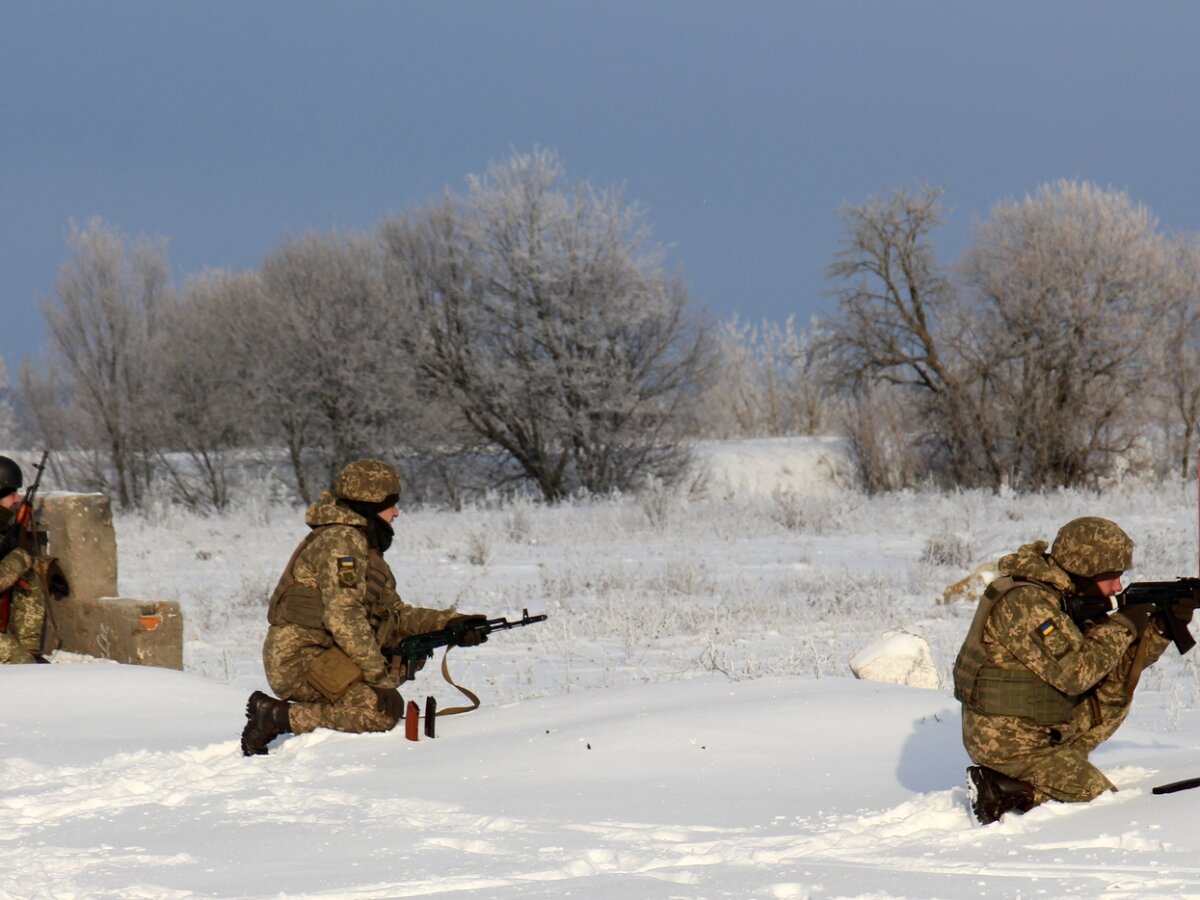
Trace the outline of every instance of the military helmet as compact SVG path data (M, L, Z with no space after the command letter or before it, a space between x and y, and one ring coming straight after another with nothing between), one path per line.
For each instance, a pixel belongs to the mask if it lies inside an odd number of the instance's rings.
M18 463L6 456L0 456L0 497L10 494L23 487L23 475Z
M1132 565L1134 541L1115 523L1102 517L1081 517L1068 522L1060 528L1051 548L1051 556L1061 568L1072 574L1086 578L1092 578L1109 573L1118 574L1125 571Z
M334 495L341 499L376 504L381 504L389 500L394 504L398 499L401 489L399 477L394 467L385 462L372 459L363 459L351 463L344 467L335 480L333 487Z

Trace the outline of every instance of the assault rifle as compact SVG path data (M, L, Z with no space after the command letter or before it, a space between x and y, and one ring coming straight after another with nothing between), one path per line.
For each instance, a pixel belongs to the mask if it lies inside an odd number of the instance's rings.
M1180 577L1174 581L1138 582L1129 585L1120 593L1111 597L1065 597L1062 602L1063 611L1077 623L1102 617L1113 611L1118 611L1126 607L1141 604L1149 604L1157 608L1157 617L1181 654L1185 654L1196 645L1196 641L1189 631L1186 624L1172 613L1172 607L1180 606L1192 610L1200 608L1200 577Z
M477 633L484 637L492 632L527 626L548 619L546 614L530 616L526 608L519 620L510 621L503 617L488 619L481 617L456 621L440 629L410 636L401 640L396 646L382 648L383 654L389 663L397 656L405 666L405 682L413 679L419 664L430 658L438 647L460 645L465 635L469 633Z
M38 463L33 466L37 473L22 498L14 513L14 524L17 530L16 545L25 549L35 558L40 555L44 534L37 532L34 519L34 505L46 465L49 450L44 450Z

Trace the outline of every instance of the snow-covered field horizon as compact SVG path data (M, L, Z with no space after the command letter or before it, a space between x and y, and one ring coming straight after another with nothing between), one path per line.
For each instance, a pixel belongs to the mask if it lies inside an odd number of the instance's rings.
M1133 580L1161 580L1196 572L1196 482L1022 496L970 491L865 496L851 489L828 442L776 440L704 447L710 471L684 489L547 507L525 501L403 513L388 560L409 603L506 616L546 612L549 620L449 655L454 678L481 695L481 710L438 721L438 738L409 743L401 732L357 737L324 732L278 740L267 758L242 759L237 744L246 694L265 687L259 654L265 629L265 598L304 528L301 510L258 503L222 516L196 516L171 507L116 517L122 595L181 600L186 618L184 673L57 657L55 667L6 667L0 713L0 897L864 897L1200 897L1200 838L1186 826L1200 792L1152 797L1152 785L1200 775L1200 667L1173 649L1144 676L1130 721L1095 757L1122 790L1083 806L1050 805L986 828L972 827L966 804L958 709L946 685L974 605L943 602L942 591L974 568L1083 514L1116 519L1137 541ZM887 630L900 628L928 641L941 685L924 690L853 680L848 660ZM450 705L459 699L431 664L404 693Z

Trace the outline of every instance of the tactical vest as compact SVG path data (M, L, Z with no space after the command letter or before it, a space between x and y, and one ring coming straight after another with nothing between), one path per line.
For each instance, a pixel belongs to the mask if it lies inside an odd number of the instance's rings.
M1022 717L1041 725L1054 725L1069 722L1085 699L1064 694L1023 666L1011 669L998 667L989 660L983 644L984 629L994 606L1009 591L1032 583L1017 580L1009 576L1000 576L989 585L977 609L970 629L954 665L955 698L977 713Z
M390 570L384 561L381 553L373 547L368 550L368 562L364 603L370 615L379 618L385 617L390 609L389 587L394 591L394 582L389 574Z
M268 607L268 622L272 625L292 624L307 628L324 630L324 603L319 587L300 582L294 576L294 566L299 556L308 546L322 528L331 526L320 526L311 531L301 542L292 555L270 599ZM384 614L382 600L390 584L388 570L381 554L372 548L368 553L365 594L365 605L371 615L379 617Z

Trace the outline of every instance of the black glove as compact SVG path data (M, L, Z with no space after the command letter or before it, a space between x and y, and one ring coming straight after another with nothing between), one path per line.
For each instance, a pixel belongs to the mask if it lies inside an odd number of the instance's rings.
M1140 636L1147 626L1151 618L1159 612L1159 608L1155 604L1144 603L1131 605L1121 608L1115 615L1121 615L1133 625L1135 636Z
M1168 609L1166 614L1171 616L1185 626L1191 622L1195 608L1192 601L1181 601L1171 605Z
M398 689L386 687L372 686L372 690L376 693L378 709L390 718L398 722L404 714L404 701Z
M449 620L448 627L459 626L464 626L464 630L456 645L466 647L478 645L487 641L487 634L479 630L472 630L474 626L486 625L487 617L483 615L462 615Z

